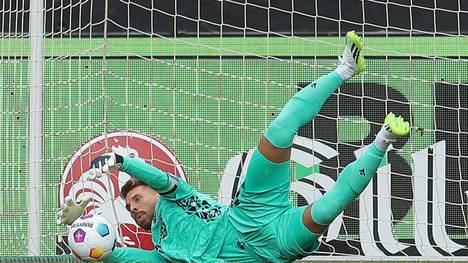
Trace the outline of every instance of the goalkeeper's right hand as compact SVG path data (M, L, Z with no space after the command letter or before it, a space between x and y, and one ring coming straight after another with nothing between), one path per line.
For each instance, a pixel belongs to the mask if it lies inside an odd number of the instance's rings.
M93 180L109 174L111 169L120 169L123 163L123 157L115 153L111 152L102 156L100 156L94 159L91 163L88 173L86 173L86 180Z
M77 204L69 195L65 199L65 205L58 211L57 215L58 217L57 224L61 224L70 225L78 218L83 215L84 210L89 202L90 202L92 198L90 197L85 197L81 202Z

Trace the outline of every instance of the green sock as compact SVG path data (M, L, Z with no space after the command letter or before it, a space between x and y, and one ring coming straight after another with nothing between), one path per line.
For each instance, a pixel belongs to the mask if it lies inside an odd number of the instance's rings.
M344 82L339 75L334 71L333 71L305 87L288 101L276 119L271 124L265 134L265 137L275 146L279 148L287 148L291 146L295 135L298 129L315 117L331 94Z
M313 203L312 210L312 219L317 223L321 225L329 225L344 209L348 204L362 193L369 183L375 174L381 162L385 152L377 148L374 142L365 153L358 159L346 166L339 176L333 188L315 202Z

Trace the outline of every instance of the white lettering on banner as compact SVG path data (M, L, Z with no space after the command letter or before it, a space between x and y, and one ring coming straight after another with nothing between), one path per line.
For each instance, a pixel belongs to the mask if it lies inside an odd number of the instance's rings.
M445 141L441 141L411 155L414 163L413 179L414 237L417 250L423 256L433 257L452 256L455 251L466 248L450 239L445 228ZM379 168L376 175L371 181L359 198L359 239L364 255L369 256L388 256L398 254L405 254L404 250L410 247L398 241L393 235L393 225L391 203L391 163ZM245 175L253 150L236 156L229 160L221 181L219 198L220 202L229 205L235 195ZM301 136L296 136L291 156L291 160L309 168L324 161L316 156L322 156L327 159L337 156L338 152L324 144ZM333 187L335 181L327 175L316 173L312 173L301 180L291 183L291 190L302 196L310 204L322 196L322 192L314 184L320 185L326 192ZM326 242L337 238L343 221L343 212L332 223L328 230ZM369 146L355 151L356 159ZM464 192L468 199L468 191Z
M414 181L414 199L413 204L414 210L415 242L418 249L423 256L433 256L448 255L464 247L450 239L445 229L445 141L441 141L412 155L415 164L414 169L415 169L413 177ZM429 162L429 158L433 158L432 163ZM429 206L432 206L432 211L429 210ZM433 200L428 200L431 195ZM428 227L431 226L432 232ZM432 185L431 189L429 183Z

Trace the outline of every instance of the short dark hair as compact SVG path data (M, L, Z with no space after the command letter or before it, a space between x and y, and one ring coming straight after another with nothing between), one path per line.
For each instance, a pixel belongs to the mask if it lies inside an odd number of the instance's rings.
M122 186L121 191L121 196L124 200L130 191L138 186L143 185L148 185L142 181L139 180L132 177Z

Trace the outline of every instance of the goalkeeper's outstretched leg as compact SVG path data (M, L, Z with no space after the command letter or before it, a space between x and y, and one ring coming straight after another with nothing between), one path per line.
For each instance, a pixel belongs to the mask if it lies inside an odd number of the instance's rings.
M400 116L396 117L392 112L386 116L383 126L376 136L375 140L361 157L355 161L347 165L340 174L337 181L332 189L315 202L307 207L303 215L303 220L308 229L315 233L322 233L326 228L344 209L348 204L362 193L372 179L376 172L389 145L401 137L407 136L410 131L409 123Z

